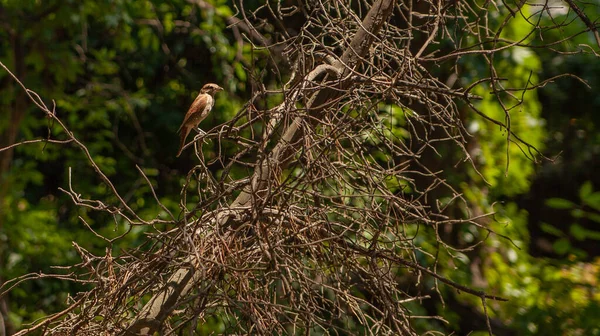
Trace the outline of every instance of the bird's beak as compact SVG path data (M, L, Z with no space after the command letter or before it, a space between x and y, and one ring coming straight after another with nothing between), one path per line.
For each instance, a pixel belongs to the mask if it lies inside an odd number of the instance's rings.
M217 91L223 91L224 89L222 87L218 87Z

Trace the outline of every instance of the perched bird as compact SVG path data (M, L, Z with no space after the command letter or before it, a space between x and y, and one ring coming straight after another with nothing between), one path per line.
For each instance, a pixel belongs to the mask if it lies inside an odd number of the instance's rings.
M208 83L203 86L198 95L190 107L184 118L183 122L178 131L180 134L180 146L177 157L179 157L183 149L187 137L192 129L197 127L209 114L214 104L214 94L224 89L213 83Z

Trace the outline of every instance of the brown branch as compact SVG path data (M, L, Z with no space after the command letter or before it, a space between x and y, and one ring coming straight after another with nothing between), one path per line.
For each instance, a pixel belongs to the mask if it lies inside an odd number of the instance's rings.
M188 172L180 196L181 214L171 214L141 168L137 167L161 210L171 218L148 221L147 241L138 249L128 249L115 258L111 253L112 242L128 232L110 240L81 218L87 229L109 245L105 256L95 256L75 244L83 262L77 265L95 287L81 304L59 322L55 320L38 330L50 334L113 334L190 333L210 317L226 323L225 333L282 334L292 329L351 334L353 325L365 326L365 334L417 334L411 329L413 316L404 303L424 299L445 301L438 286L447 286L483 299L486 318L485 299L503 299L450 280L452 271L439 255L444 252L480 253L492 230L493 211L476 206L451 181L477 173L478 157L470 158L477 140L464 127L465 109L473 108L486 123L499 125L511 142L523 150L536 151L511 129L509 113L522 104L526 93L559 77L515 88L505 86L510 78L500 78L494 66L494 53L514 47L535 47L536 40L507 41L498 37L516 12L507 13L499 28L489 29L487 18L497 13L487 8L470 8L466 2L407 2L379 1L371 7L365 2L322 0L307 2L270 1L245 10L243 0L236 3L240 19L226 19L231 28L245 32L249 39L233 31L240 52L243 43L252 43L249 78L252 96L230 121L199 136L190 145L204 140L215 149L216 155L205 157L202 148L196 148L198 163ZM462 57L474 51L489 67L489 78L473 78L471 86L462 82L461 63L451 70L449 65L431 61ZM481 98L469 92L485 82L491 82L493 99L506 112L505 121L487 116L471 101ZM137 224L116 207L99 200L82 198L72 187L70 170L68 194L76 205ZM479 238L472 242L456 242L454 234L443 231L467 226L477 230ZM543 23L528 18L531 39ZM48 114L47 108L34 92L23 91ZM217 10L202 0L189 0L205 11ZM439 297L418 292L431 283ZM468 167L448 174L451 168L468 161ZM406 280L418 293L402 292ZM272 68L256 69L265 59ZM272 56L274 49L283 51L279 60ZM390 15L397 15L392 24L385 24ZM277 79L277 88L263 77ZM454 35L447 21L453 16ZM327 322L323 315L339 317ZM545 46L569 40L548 41ZM282 63L293 65L288 69L278 67ZM455 16L445 15L446 11L457 11ZM511 237L496 235L510 242Z
M591 21L575 3L573 0L565 0L568 4L570 8L574 11L581 20L588 28L593 34L596 41L598 47L600 48L600 35L598 31L598 29L595 24L591 22ZM594 52L598 57L598 55L594 50Z
M283 136L268 157L257 164L257 168L251 179L251 183L247 186L231 205L232 208L249 207L255 204L268 192L266 189L271 179L277 179L282 169L288 165L292 158L292 153L303 145L300 139L305 132L301 126L305 117L297 117L286 130ZM193 285L193 280L200 276L195 269L197 267L179 269L169 279L166 284L145 306L140 313L138 318L127 330L127 334L152 334L159 328L184 297L188 295ZM374 37L392 13L395 0L379 0L371 8L364 20L362 26L355 35L350 45L344 53L341 59L335 66L340 75L340 88L348 87L349 81L343 81L343 77L352 71L368 53L370 47ZM325 107L333 103L340 94L338 90L325 88L315 93L307 109L313 125L322 118L322 112ZM191 265L196 265L195 257L191 257L187 259ZM240 225L232 225L233 230Z

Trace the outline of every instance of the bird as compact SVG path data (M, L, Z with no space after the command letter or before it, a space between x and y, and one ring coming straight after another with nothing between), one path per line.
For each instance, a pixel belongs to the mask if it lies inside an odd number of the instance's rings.
M179 157L185 144L186 139L193 128L195 128L207 117L214 105L214 94L223 90L223 88L213 83L207 83L202 88L186 114L182 123L178 131L180 134L180 146L176 157Z

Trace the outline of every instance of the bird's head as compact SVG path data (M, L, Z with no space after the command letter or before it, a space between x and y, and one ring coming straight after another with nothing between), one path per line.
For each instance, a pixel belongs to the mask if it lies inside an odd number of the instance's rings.
M200 92L200 93L204 93L212 95L216 94L215 93L223 90L224 89L216 84L210 83L208 83L203 86Z

